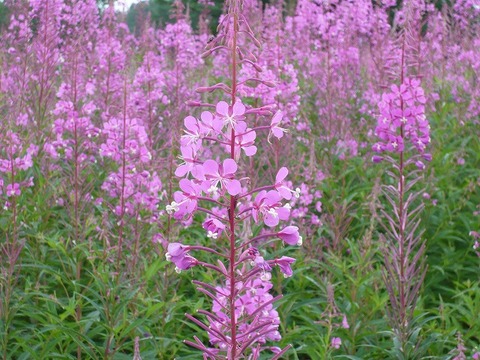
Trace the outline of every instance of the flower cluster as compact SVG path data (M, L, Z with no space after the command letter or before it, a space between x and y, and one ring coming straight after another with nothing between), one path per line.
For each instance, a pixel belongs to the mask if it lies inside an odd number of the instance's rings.
M5 137L7 138L2 142L3 152L3 158L0 158L0 173L4 173L5 180L0 177L0 194L5 193L7 198L21 196L21 189L25 187L29 187L33 185L33 178L30 178L24 181L19 181L16 175L21 171L27 170L33 166L33 158L37 155L38 147L31 143L28 148L24 149L24 146L18 134L8 130ZM5 206L8 207L8 201Z
M428 121L425 116L425 109L426 97L418 79L410 78L406 78L400 86L392 85L390 93L384 93L379 104L380 113L375 133L381 141L376 143L373 147L374 151L379 153L386 152L404 152L405 148L405 141L409 140L419 153L423 154L427 146L430 142L430 126Z
M167 208L167 213L172 213L176 219L189 220L197 208L199 199L214 202L226 195L236 196L245 199L243 213L251 216L256 223L263 221L267 226L272 227L278 225L280 220L288 220L290 213L290 206L281 201L291 199L292 195L299 196L298 191L294 191L287 187L284 180L288 174L287 168L281 168L278 173L274 184L259 191L253 199L249 194L242 194L242 185L238 177L238 167L237 162L240 158L242 151L248 158L256 153L255 139L257 130L268 130L275 136L279 138L283 137L283 130L279 125L281 121L282 113L278 112L272 118L271 125L254 128L249 128L245 121L246 108L239 99L234 105L229 107L227 103L222 101L217 104L215 113L204 111L198 119L192 116L187 116L184 121L185 128L184 134L181 138L181 162L175 171L176 175L183 178L180 182L180 191L174 192L174 201ZM227 155L231 153L230 148L233 144L233 158L227 158L222 161L214 159L201 160L202 155L210 153L211 147L203 146L203 141L213 145L217 144ZM262 111L259 109L249 109L250 113ZM234 135L232 142L232 131Z
M273 297L268 291L273 287L270 281L259 278L255 278L250 280L244 284L240 284L245 288L243 294L235 300L235 308L236 318L242 323L239 327L239 331L247 336L259 331L261 332L257 339L259 346L264 344L268 341L279 341L281 338L278 328L280 323L280 319L278 313L273 307L272 303ZM228 330L225 325L228 321L228 316L224 310L227 306L229 289L228 282L226 287L216 287L216 294L217 299L213 304L212 311L219 317L210 321L211 327L215 330L210 333L210 341L213 345L217 345L221 348L226 348L227 344L224 339L224 335ZM242 321L250 318L254 321Z
M222 91L230 95L231 103L221 101L216 104L190 103L195 106L208 106L216 111L203 111L199 118L188 116L184 119L184 132L180 140L181 161L174 174L181 178L179 184L180 190L173 193L173 200L166 208L167 213L187 224L191 223L195 212L199 211L208 215L203 222L206 238L214 240L212 247L196 245L186 245L175 242L168 244L166 258L174 263L178 272L197 266L209 268L219 275L222 285L216 286L194 280L198 290L211 298L213 302L212 311L200 310L199 314L206 316L209 326L187 313L187 318L208 332L212 347L204 345L198 338L185 343L202 351L205 359L215 359L225 355L230 359L244 358L258 359L261 351L268 349L275 354L274 359L278 359L288 348L282 349L266 346L267 341L277 341L281 338L278 328L280 322L277 311L272 307L276 298L269 293L272 267L277 266L286 278L294 274L291 266L296 260L286 256L271 260L257 249L269 239L280 239L291 245L302 245L302 239L296 226L288 226L279 231L272 230L290 217L291 210L290 199L300 196L299 189L293 191L285 179L289 173L286 167L280 168L274 180L263 186L249 190L250 179L244 174L242 157L252 158L257 152L257 132L268 131L268 141L272 137L282 138L285 131L281 126L283 111L272 112L273 106L248 107L237 97L240 92L237 76L237 53L240 63L251 64L256 70L261 69L250 50L246 49L240 39L240 33L245 32L255 45L259 45L240 9L240 1L229 1L228 14L222 19L217 37L207 45L206 57L218 49L229 49L233 61L232 86L221 83L197 89L199 93ZM215 263L204 262L191 255L190 251L205 251L216 255L219 260ZM252 233L248 226L252 223L263 224L269 229L252 238L244 235ZM247 118L252 115L261 121L250 127ZM270 123L262 124L265 117L271 117ZM261 82L265 82L260 79L246 79Z

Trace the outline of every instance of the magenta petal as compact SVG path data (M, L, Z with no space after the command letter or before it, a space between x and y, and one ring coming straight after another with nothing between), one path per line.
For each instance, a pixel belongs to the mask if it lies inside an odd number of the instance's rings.
M193 200L186 203L186 211L184 211L188 214L191 214L196 210L197 206L197 201L195 200Z
M250 142L254 142L254 141L256 138L256 132L250 129L249 128L250 132L249 133L243 136L243 142L245 143Z
M281 200L281 196L280 195L277 191L273 190L271 190L267 192L266 197L266 204L267 204L271 206L276 204Z
M235 131L236 129L237 135L242 134L246 132L247 130L251 130L249 129L247 129L247 124L244 122L239 122L236 126Z
M184 124L187 129L193 132L195 132L198 130L198 126L197 121L193 116L187 116L184 120Z
M230 195L234 196L240 193L241 189L241 185L239 181L237 180L230 180L226 185L227 190Z
M212 185L212 181L208 180L206 180L202 182L201 187L202 190L207 193L210 188L211 188L213 184Z
M203 168L205 175L218 176L218 172L219 166L217 162L213 160L210 159L210 160L205 161L203 165Z
M222 131L223 127L223 122L220 118L216 117L213 119L212 126L213 128L216 133L220 133Z
M197 260L193 257L189 255L186 255L177 261L175 261L175 265L181 270L186 270L196 265L197 264Z
M182 255L186 252L183 245L179 243L169 243L167 250L168 254L173 257L177 257Z
M176 191L173 195L174 201L178 203L180 203L185 197L181 191Z
M245 112L245 107L241 101L236 101L233 107L233 115L235 116L239 116L244 114Z
M213 116L210 112L206 111L203 111L201 115L201 119L204 124L211 126L213 120Z
M223 173L224 175L231 174L235 174L238 168L237 164L236 163L233 159L225 159L223 163Z
M251 156L255 155L257 151L257 147L255 146L248 146L250 147L245 147L243 148L246 156Z
M228 112L229 108L228 104L224 101L221 101L217 104L216 109L217 113L223 116L228 116Z
M284 133L284 131L278 128L272 128L272 133L275 137L279 139L283 137Z
M194 165L191 171L192 176L196 179L201 181L205 180L204 171L202 166L200 165Z
M285 167L281 167L283 168L280 168L276 176L276 184L278 184L284 180L288 174L288 169Z
M270 227L276 227L274 226L278 225L279 221L278 217L276 217L268 213L264 215L264 221L265 225L269 226Z
M280 110L278 110L274 115L272 118L271 124L272 126L276 125L280 123L283 117L283 112Z
M191 190L190 181L191 180L186 179L182 179L181 181L180 179L179 185L181 190L187 193Z
M288 220L288 219L290 215L290 211L289 209L284 207L281 207L277 209L278 217L281 220Z
M194 156L194 148L190 145L185 145L180 148L183 159L192 159Z
M185 163L184 165L181 165L176 169L175 174L178 177L184 177L188 171L188 167Z
M292 192L287 187L283 186L282 186L278 188L277 187L278 192L279 192L283 199L288 200L290 200L292 197Z
M279 238L289 245L295 245L298 243L300 236L298 231L298 227L294 226L288 226L278 233Z

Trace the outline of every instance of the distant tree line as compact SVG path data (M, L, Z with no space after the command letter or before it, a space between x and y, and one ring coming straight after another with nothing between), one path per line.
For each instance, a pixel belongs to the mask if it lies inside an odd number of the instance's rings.
M136 4L132 5L127 11L126 20L129 26L132 31L139 31L146 20L148 18L157 25L163 25L172 21L172 11L175 0L141 0ZM197 28L200 15L204 9L204 5L197 0L182 0L185 12L188 14L194 28ZM213 33L219 17L222 12L224 4L224 0L210 0L214 5L209 8L210 12L210 28ZM9 12L7 7L2 0L0 0L0 29L8 23L9 16ZM433 1L439 10L444 6L452 6L456 0L437 0ZM297 0L284 0L286 12L293 12L295 8ZM108 4L111 0L97 0L97 3L101 9ZM382 0L372 0L374 4L380 4ZM401 6L402 0L397 0L397 8ZM264 5L274 0L262 0ZM311 0L314 1L323 1L321 0ZM395 7L392 11L394 13Z

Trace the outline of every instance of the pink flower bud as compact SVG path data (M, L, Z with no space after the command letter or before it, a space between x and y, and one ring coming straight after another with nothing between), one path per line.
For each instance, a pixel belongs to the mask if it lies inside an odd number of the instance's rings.
M376 155L375 154L372 158L372 162L377 163L379 163L384 160L384 157Z

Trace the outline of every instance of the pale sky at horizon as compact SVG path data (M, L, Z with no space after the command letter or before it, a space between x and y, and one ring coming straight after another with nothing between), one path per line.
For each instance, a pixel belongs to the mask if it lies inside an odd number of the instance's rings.
M123 10L127 11L133 3L134 4L139 2L142 0L115 0L115 5L114 5L116 10Z

